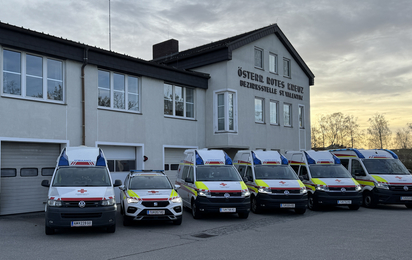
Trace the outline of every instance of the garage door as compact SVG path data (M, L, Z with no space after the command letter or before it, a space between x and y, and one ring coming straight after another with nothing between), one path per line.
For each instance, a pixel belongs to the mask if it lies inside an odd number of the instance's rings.
M173 184L175 183L177 176L177 172L180 162L183 158L185 149L177 148L165 148L165 159L164 166L165 172L168 176L172 183Z
M57 158L60 152L60 144L29 143L15 142L1 142L1 179L0 202L0 215L23 213L30 212L44 211L44 206L43 202L47 202L47 197L48 189L41 186L41 181L46 179L50 181L52 175L55 167Z

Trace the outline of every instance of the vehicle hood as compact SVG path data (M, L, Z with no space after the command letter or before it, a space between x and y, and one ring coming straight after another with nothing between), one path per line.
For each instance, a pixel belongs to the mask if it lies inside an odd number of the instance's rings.
M160 189L150 190L152 189L147 190L143 190L139 189L140 190L127 190L127 196L133 198L143 200L165 200L172 199L180 196L178 194L175 190L171 189Z
M200 181L195 183L197 189L206 191L215 192L239 192L247 190L247 187L243 181L222 181L216 182L212 181L212 182L205 181L201 182Z
M111 199L115 197L113 187L51 187L49 191L49 199L58 200L102 200Z
M371 177L372 177L377 181L383 183L394 185L412 185L412 175L373 175L372 173Z
M312 180L315 184L320 185L324 185L331 187L352 187L359 184L352 178L312 178Z
M303 183L299 180L272 180L266 179L262 180L259 179L255 180L257 186L264 187L276 188L283 189L300 189L300 187L304 187Z

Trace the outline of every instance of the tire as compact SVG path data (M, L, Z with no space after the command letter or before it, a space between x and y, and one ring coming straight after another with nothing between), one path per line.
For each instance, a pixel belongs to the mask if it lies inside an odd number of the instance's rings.
M295 210L294 210L296 214L301 214L301 215L305 213L306 212L306 208L295 208Z
M374 197L372 192L369 191L365 191L363 194L363 206L367 207L368 208L373 208L377 206L377 201L375 197Z
M124 209L122 203L120 203L120 211L121 215L124 215Z
M192 217L195 219L200 219L201 217L201 213L197 207L195 201L192 201L191 205Z
M405 204L405 205L408 209L412 209L412 204Z
M50 227L46 225L45 228L45 234L47 235L51 235L55 234L55 229Z
M111 225L107 227L107 233L115 233L116 229L116 224L112 225Z
M353 205L348 205L349 209L352 210L357 210L361 207L360 206L359 204L351 204Z
M308 208L313 211L315 211L319 210L319 206L314 200L313 195L309 194L311 195L308 195Z
M247 219L249 215L249 212L240 212L242 213L238 213L239 218L243 219Z
M255 196L252 196L251 202L250 206L251 204L251 211L256 214L259 214L261 211L261 209L257 202L257 200Z
M177 220L173 220L173 225L181 225L182 221L182 218L178 218Z
M123 226L131 226L132 224L132 220L130 219L131 218L125 215L123 215Z

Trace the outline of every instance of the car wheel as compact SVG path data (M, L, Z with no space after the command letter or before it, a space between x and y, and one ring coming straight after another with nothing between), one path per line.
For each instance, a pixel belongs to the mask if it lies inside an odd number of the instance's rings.
M296 214L304 214L306 212L306 208L295 208L294 210Z
M365 191L363 195L363 205L368 208L371 208L376 207L377 203L377 202L374 196L373 197L373 193L369 191Z
M192 211L192 215L194 219L200 219L201 217L201 213L197 207L195 201L192 201L191 207Z
M131 218L125 215L123 215L123 226L130 226L132 224L132 220L130 219Z
M249 215L249 212L241 212L239 213L238 214L239 218L243 219L247 219Z
M405 204L405 205L408 209L412 209L412 204Z
M251 211L256 214L259 214L261 211L261 209L259 205L258 204L257 200L255 196L253 196L251 202Z
M315 211L319 210L319 206L316 202L313 197L314 196L310 194L309 196L308 194L308 208L313 211Z
M181 225L182 221L182 218L178 218L177 220L173 220L173 224L176 225Z
M111 225L107 227L107 233L115 233L116 228L116 224L112 225Z
M122 203L120 203L120 211L121 215L124 215L124 209Z
M352 210L357 210L361 207L360 206L359 204L351 204L353 205L348 205L349 209Z

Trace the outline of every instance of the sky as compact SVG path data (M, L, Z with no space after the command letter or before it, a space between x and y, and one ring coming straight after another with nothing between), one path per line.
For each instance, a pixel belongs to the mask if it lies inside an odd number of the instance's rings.
M362 130L369 127L368 119L378 113L384 115L393 133L412 122L412 0L223 0L52 0L0 0L0 21L6 23L112 51L147 60L152 59L152 45L172 38L179 40L179 50L181 51L277 23L286 36L315 75L315 84L311 87L311 121L314 126L319 117L337 112L357 117Z

